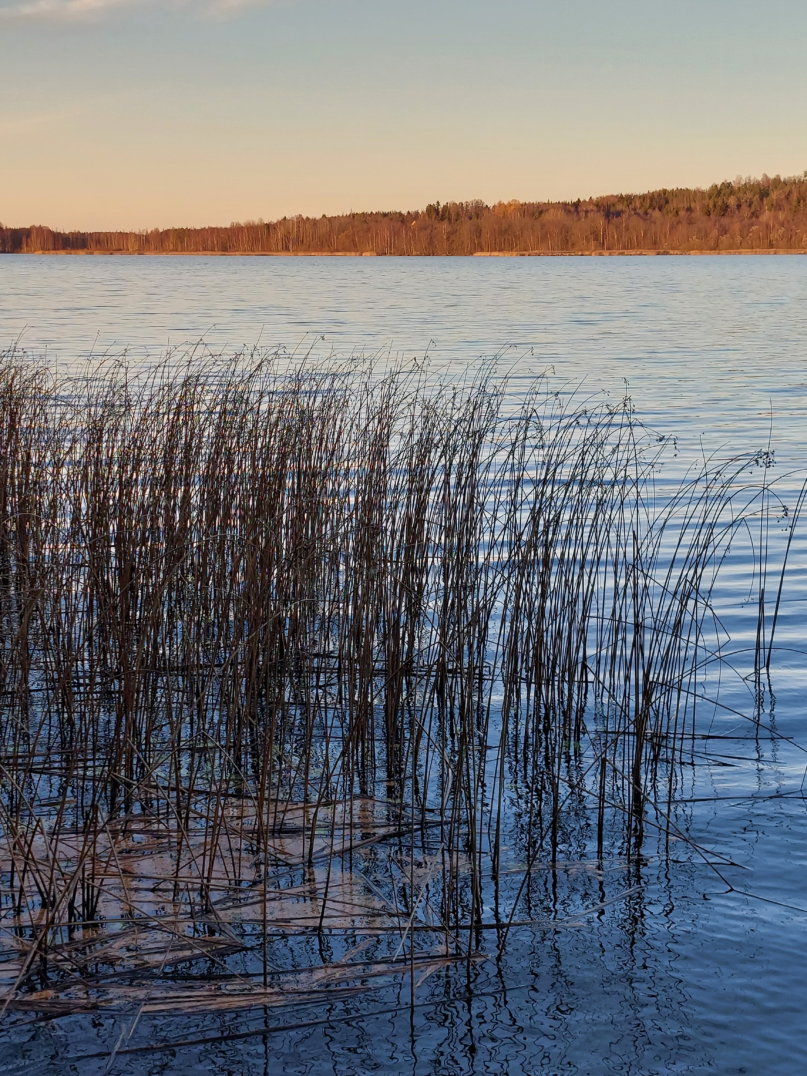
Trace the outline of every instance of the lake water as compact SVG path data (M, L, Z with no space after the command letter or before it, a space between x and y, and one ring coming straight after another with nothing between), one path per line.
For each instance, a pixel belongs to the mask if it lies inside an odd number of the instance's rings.
M236 1030L248 1037L118 1058L115 1072L344 1073L568 1074L742 1073L786 1076L807 1071L807 805L803 795L807 740L804 726L807 557L802 527L791 558L774 672L775 708L754 725L748 692L729 694L736 713L709 716L694 765L686 769L676 820L705 853L689 851L605 866L615 890L638 888L578 929L554 933L530 929L515 934L502 960L477 967L470 980L446 982L444 998L426 994L414 1013L393 993L355 1002L366 1014L361 1022L338 1022L353 1009L335 1006L333 1024L264 1035L254 1033L277 1022L270 1016L212 1017L202 1022L165 1024L164 1038L201 1038ZM662 434L677 438L684 460L706 453L775 449L781 496L791 505L807 463L807 258L482 259L58 258L10 256L0 260L0 347L15 343L64 367L125 350L133 364L156 360L169 347L221 352L259 345L324 359L330 354L380 354L421 361L427 352L433 368L456 374L493 355L516 392L542 371L583 393L623 395L626 381L638 414ZM0 1072L102 1072L104 1061L72 1062L68 1058L115 1042L117 1029L99 1018L46 1022L0 1035ZM601 879L583 869L556 871L554 902L568 914L602 900ZM736 575L723 600L735 641L748 633L741 608L748 580Z
M799 449L807 380L807 258L736 257L597 259L423 259L43 257L13 256L0 261L0 342L20 340L23 347L66 360L127 350L133 359L159 355L167 346L186 347L201 342L213 351L262 345L302 352L315 345L315 354L388 351L407 357L432 353L434 364L462 365L496 354L522 376L553 368L557 377L622 394L626 378L639 413L671 433L714 441L755 438L766 441L772 411L778 446Z

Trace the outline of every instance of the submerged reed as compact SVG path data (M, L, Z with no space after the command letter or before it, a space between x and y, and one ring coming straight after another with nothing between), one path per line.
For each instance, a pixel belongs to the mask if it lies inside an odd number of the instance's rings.
M279 370L273 363L235 361L70 380L10 353L0 361L0 853L4 1008L60 1013L137 1002L146 1011L303 1004L404 973L412 984L451 961L470 960L532 914L524 899L530 873L569 855L573 825L597 855L637 856L647 827L668 831L676 768L695 728L696 675L720 657L710 595L724 556L754 498L737 497L749 459L710 465L664 492L656 488L660 447L636 419L627 400L615 406L560 396L539 379L514 405L504 385L486 373L459 385L404 372ZM362 944L325 951L304 971L281 973L273 962L272 939L342 935ZM205 959L210 981L179 989L168 970ZM504 845L516 842L519 869L505 866ZM757 672L773 642L758 632ZM252 959L233 972L232 953Z

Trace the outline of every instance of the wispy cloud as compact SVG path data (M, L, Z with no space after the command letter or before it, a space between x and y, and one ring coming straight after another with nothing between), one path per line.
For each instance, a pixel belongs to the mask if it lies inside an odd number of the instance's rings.
M0 0L0 22L30 23L98 21L122 9L157 7L155 0ZM168 0L168 4L163 0L162 7L168 6L177 9L184 9L203 17L226 18L235 16L251 8L269 5L274 0Z
M63 118L63 114L57 113L11 117L0 117L0 133L4 134L8 133L13 134L21 133L25 134L42 126L50 124Z
M142 6L149 0L24 0L24 2L0 3L0 20L17 22L72 21L92 20L102 17L117 8Z

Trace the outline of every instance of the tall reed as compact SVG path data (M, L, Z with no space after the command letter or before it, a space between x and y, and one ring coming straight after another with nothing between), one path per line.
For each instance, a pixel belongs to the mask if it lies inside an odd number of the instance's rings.
M272 971L266 937L344 927L398 938L385 969L407 960L414 991L416 960L472 958L492 925L500 945L521 913L524 888L502 886L503 847L517 828L526 873L565 854L570 818L587 811L599 857L606 842L628 856L639 854L646 827L667 828L677 760L686 755L695 720L696 675L719 656L710 592L750 499L737 500L750 459L710 464L668 489L657 486L660 449L623 400L618 406L555 394L541 378L515 402L490 370L460 384L401 370L285 368L257 358L62 379L21 355L9 352L0 362L0 861L6 945L17 952L4 1004L79 1007L82 1002L24 1001L42 979L81 977L138 958L157 978L171 962L262 947L263 1005Z

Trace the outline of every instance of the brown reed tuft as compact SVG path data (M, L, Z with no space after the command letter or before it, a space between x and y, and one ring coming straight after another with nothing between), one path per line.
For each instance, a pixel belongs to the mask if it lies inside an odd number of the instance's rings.
M318 371L247 358L62 378L13 351L0 360L0 861L6 1008L58 1014L139 1002L143 1012L310 1003L403 975L415 982L455 960L469 960L523 919L525 879L568 853L570 820L584 816L595 855L636 856L646 827L667 828L678 762L695 727L695 676L715 657L710 592L741 518L733 503L748 459L709 465L665 492L656 487L659 450L624 400L617 406L557 394L540 378L514 403L507 386L485 370L463 384L362 365ZM369 940L283 975L272 962L273 940L341 934ZM168 971L200 960L227 988L177 986ZM523 863L513 886L503 847L515 831ZM249 951L258 967L233 973L229 957Z

